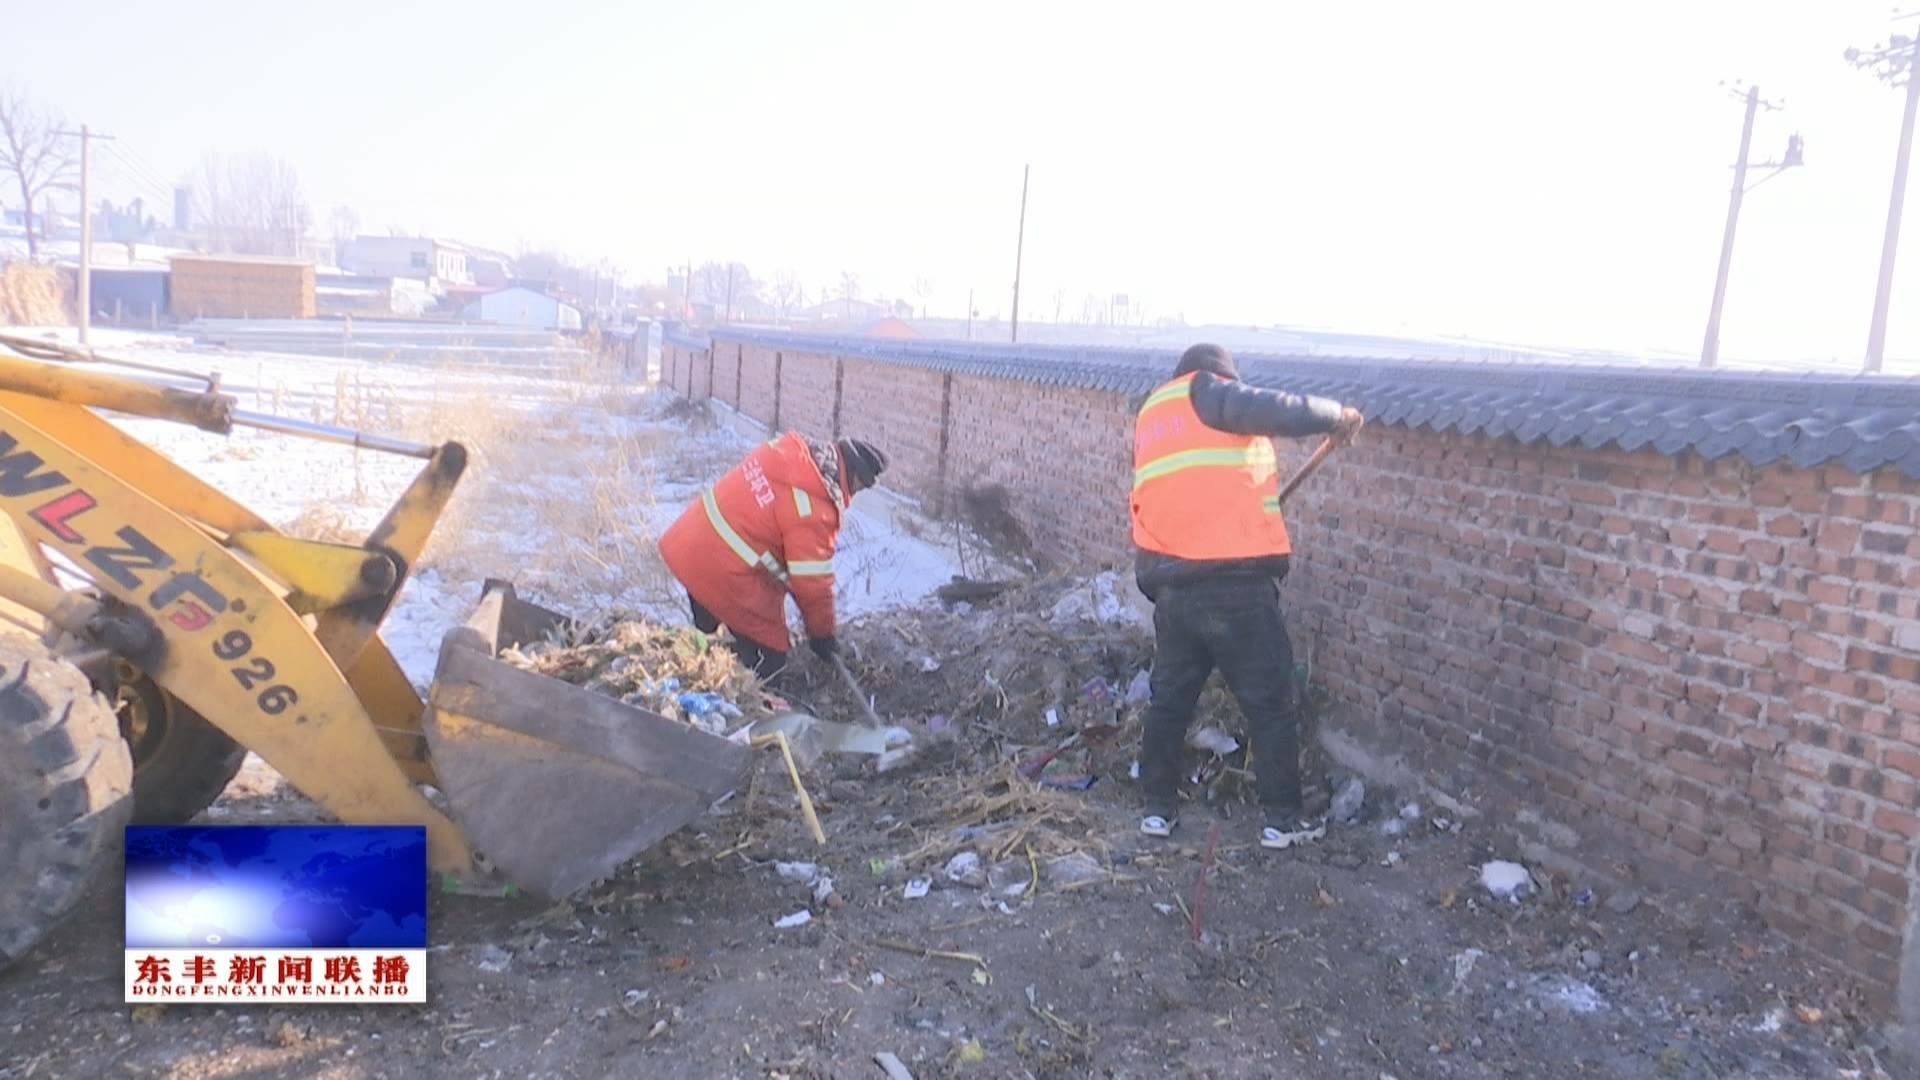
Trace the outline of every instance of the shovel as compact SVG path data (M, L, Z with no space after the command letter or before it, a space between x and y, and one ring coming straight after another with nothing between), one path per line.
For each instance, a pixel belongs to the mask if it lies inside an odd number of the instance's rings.
M842 658L836 653L832 658L833 665L849 690L859 702L862 710L864 724L875 729L886 727L873 708L870 699ZM791 580L785 568L769 555L762 555L759 566L778 582L788 594L792 595Z
M1320 468L1331 454L1341 444L1332 436L1327 436L1314 451L1310 457L1296 472L1279 491L1277 501L1282 504L1316 471Z
M871 704L871 700L840 656L836 653L832 659L834 666L852 694L857 698L861 706L865 722L869 727L880 728L885 726Z

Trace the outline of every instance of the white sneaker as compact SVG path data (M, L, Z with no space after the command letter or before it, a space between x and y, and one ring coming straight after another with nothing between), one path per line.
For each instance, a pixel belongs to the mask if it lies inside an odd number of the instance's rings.
M1269 825L1262 830L1260 843L1263 848L1282 850L1316 841L1324 837L1326 830L1325 820L1316 818L1282 822L1279 826Z
M1178 819L1165 817L1150 813L1142 818L1140 824L1140 832L1146 835L1161 838L1169 837Z

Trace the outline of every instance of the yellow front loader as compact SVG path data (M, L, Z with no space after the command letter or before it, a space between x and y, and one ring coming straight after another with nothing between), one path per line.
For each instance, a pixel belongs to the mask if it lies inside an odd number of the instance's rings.
M424 825L434 870L459 878L496 874L534 893L561 898L595 881L690 820L742 780L749 748L496 660L499 650L537 638L564 617L516 598L509 584L489 581L472 620L446 633L433 685L424 701L377 634L461 478L468 458L460 444L424 445L239 410L212 378L122 362L16 335L0 334L0 967L23 954L76 902L96 873L115 861L127 822L184 822L214 802L251 750L329 815L348 823ZM359 547L293 538L97 415L94 409L184 423L222 435L241 425L423 459L423 469ZM150 375L204 380L195 390L148 380ZM115 363L141 375L102 371ZM444 813L425 788L444 795Z

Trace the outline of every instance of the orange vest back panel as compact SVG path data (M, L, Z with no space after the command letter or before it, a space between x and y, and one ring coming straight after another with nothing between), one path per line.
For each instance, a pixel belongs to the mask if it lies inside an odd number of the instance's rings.
M1188 560L1248 559L1291 554L1290 539L1279 507L1277 460L1272 444L1267 437L1238 435L1207 427L1200 419L1190 399L1195 376L1190 374L1166 383L1149 396L1136 421L1131 517L1133 542L1141 549Z

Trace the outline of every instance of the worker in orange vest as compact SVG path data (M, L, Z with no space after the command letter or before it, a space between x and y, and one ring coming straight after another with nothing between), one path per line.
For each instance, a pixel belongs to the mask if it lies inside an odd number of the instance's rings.
M729 648L765 680L784 669L790 644L783 600L790 589L800 610L812 650L823 659L831 659L837 651L833 559L844 514L855 494L874 485L887 466L887 457L870 443L850 439L821 443L792 431L757 448L695 501L660 538L659 550L673 576L687 589L694 626L711 635L723 625L733 633Z
M1358 411L1334 401L1255 388L1241 384L1232 356L1221 346L1200 343L1185 351L1170 380L1148 396L1136 420L1134 477L1130 506L1138 588L1154 603L1156 650L1140 759L1145 808L1140 828L1148 836L1169 837L1175 825L1184 739L1197 700L1214 668L1220 669L1244 714L1255 760L1256 788L1265 816L1262 847L1284 849L1324 836L1324 820L1306 815L1299 771L1299 734L1291 648L1279 603L1279 584L1287 572L1291 543L1279 506L1276 456L1270 438L1328 434L1347 442L1364 422Z

